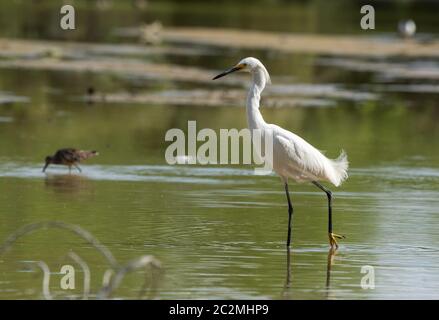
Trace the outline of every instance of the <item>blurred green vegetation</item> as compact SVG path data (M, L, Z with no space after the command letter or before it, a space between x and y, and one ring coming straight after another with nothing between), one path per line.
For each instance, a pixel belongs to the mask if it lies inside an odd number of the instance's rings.
M346 0L327 1L323 0L279 1L274 0L244 1L170 1L164 0L135 1L85 0L73 2L76 10L76 31L65 32L59 28L60 8L64 1L46 0L33 1L0 1L0 36L5 37L60 39L82 41L118 41L113 32L115 27L136 26L158 20L165 26L227 27L286 32L321 33L362 33L359 23L361 17L359 8L364 4L373 4L376 10L376 30L366 34L370 35L379 32L395 33L398 20L412 18L417 22L419 32L428 33L439 33L439 27L436 13L439 8L439 2L427 1L374 1L370 2Z

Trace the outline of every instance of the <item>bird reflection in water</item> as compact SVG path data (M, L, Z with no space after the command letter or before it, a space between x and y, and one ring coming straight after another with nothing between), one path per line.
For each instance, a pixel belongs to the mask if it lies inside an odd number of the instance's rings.
M290 247L287 247L286 250L286 270L287 270L286 274L286 278L284 286L282 293L282 298L285 299L292 299L291 290L291 251Z
M81 190L85 190L89 189L90 185L89 181L86 177L77 175L63 174L62 175L58 174L47 174L45 180L45 185L50 188L57 192L69 194L73 193L77 193L81 191Z
M334 298L332 294L331 293L331 275L332 267L334 263L334 259L337 252L337 250L333 248L330 248L328 252L327 261L326 280L326 299L329 299Z
M331 247L328 252L327 259L326 272L325 295L326 299L333 299L334 297L331 290L331 276L332 268L337 251L336 248ZM291 261L291 251L289 246L286 251L286 278L282 293L281 295L283 299L292 299L291 285L292 281L292 277L291 270L292 272Z

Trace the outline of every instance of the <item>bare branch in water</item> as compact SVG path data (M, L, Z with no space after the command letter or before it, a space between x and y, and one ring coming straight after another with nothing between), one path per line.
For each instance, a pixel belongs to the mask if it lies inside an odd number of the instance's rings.
M143 268L145 270L145 274L151 267L151 270L162 270L161 263L154 256L146 255L130 261L124 266L122 266L110 280L107 285L103 287L98 295L98 299L105 299L109 298L113 291L116 290L127 273L130 273ZM155 287L153 284L152 286L153 290ZM143 291L145 290L143 285L142 290Z
M138 299L142 299L149 288L149 294L147 298L147 299L151 299L154 298L157 293L158 289L158 283L160 280L162 276L163 270L162 268L155 268L150 271L152 272L147 272L147 270L145 270L144 275L144 281L138 295ZM158 273L154 273L157 269Z
M150 288L150 293L155 294L157 287L157 279L155 271L162 271L161 263L153 256L149 255L145 255L130 261L124 265L120 265L109 249L98 241L92 234L78 226L56 221L50 221L26 225L16 231L7 238L0 247L0 256L4 254L22 237L41 229L53 228L67 230L77 235L90 244L104 256L110 265L110 269L106 270L103 277L102 286L97 295L98 299L107 299L120 285L126 274L142 269L144 270L145 280L140 291L139 297L141 298L145 293L146 289ZM82 268L84 275L84 280L83 299L88 299L90 294L90 289L91 273L88 265L79 255L72 251L67 255ZM49 286L50 282L50 271L48 265L42 261L28 263L35 264L43 271L43 294L45 299L52 300L53 296L51 295Z
M5 241L0 247L0 256L7 252L18 239L26 235L34 232L40 229L44 229L53 228L62 229L70 231L81 237L99 251L108 261L112 268L116 269L120 266L117 261L109 249L98 241L92 234L78 226L61 222L55 221L50 221L48 222L43 222L31 224L25 226L19 229L9 236Z
M34 261L32 262L25 262L25 263L30 265L31 268L34 269L34 265L38 266L43 273L43 281L42 285L43 291L42 290L43 295L46 300L50 300L54 299L50 292L50 286L49 288L50 282L50 270L47 264L43 261Z
M107 269L104 274L103 277L102 283L102 287L106 287L109 286L111 279L114 275L114 270L112 269Z

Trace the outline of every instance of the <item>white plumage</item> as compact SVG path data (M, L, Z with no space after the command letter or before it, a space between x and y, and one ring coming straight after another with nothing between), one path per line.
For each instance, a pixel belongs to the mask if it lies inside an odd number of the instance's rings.
M236 71L243 71L250 72L253 80L247 98L247 113L248 125L250 129L259 129L262 133L263 140L269 133L273 140L273 169L281 178L284 183L289 207L289 225L287 246L289 246L291 230L291 218L293 210L288 191L288 179L291 178L298 182L310 181L326 193L328 197L328 207L329 217L328 230L331 247L335 246L338 247L335 237L339 239L343 237L332 233L332 221L331 192L318 183L318 181L327 181L338 187L347 177L348 162L346 153L343 150L337 159L329 159L321 152L302 138L297 135L278 126L273 124L267 124L264 120L259 110L260 104L260 96L267 83L270 83L270 77L268 72L262 63L256 58L249 57L242 60L234 67L213 78L216 79Z
M292 178L298 182L309 181L328 181L337 187L348 177L347 172L348 165L346 153L343 151L337 159L329 159L313 146L300 137L275 125L268 125L273 129L274 135L273 153L274 159L274 169L286 183L288 178Z

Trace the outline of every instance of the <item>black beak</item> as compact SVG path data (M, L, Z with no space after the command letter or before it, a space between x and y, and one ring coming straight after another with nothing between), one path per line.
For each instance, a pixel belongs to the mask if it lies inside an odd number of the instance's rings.
M227 70L220 74L214 77L212 80L215 80L222 77L234 72L242 69L242 67L236 66L232 68Z
M46 172L45 171L49 165L51 163L47 162L46 163L42 171L42 172Z

